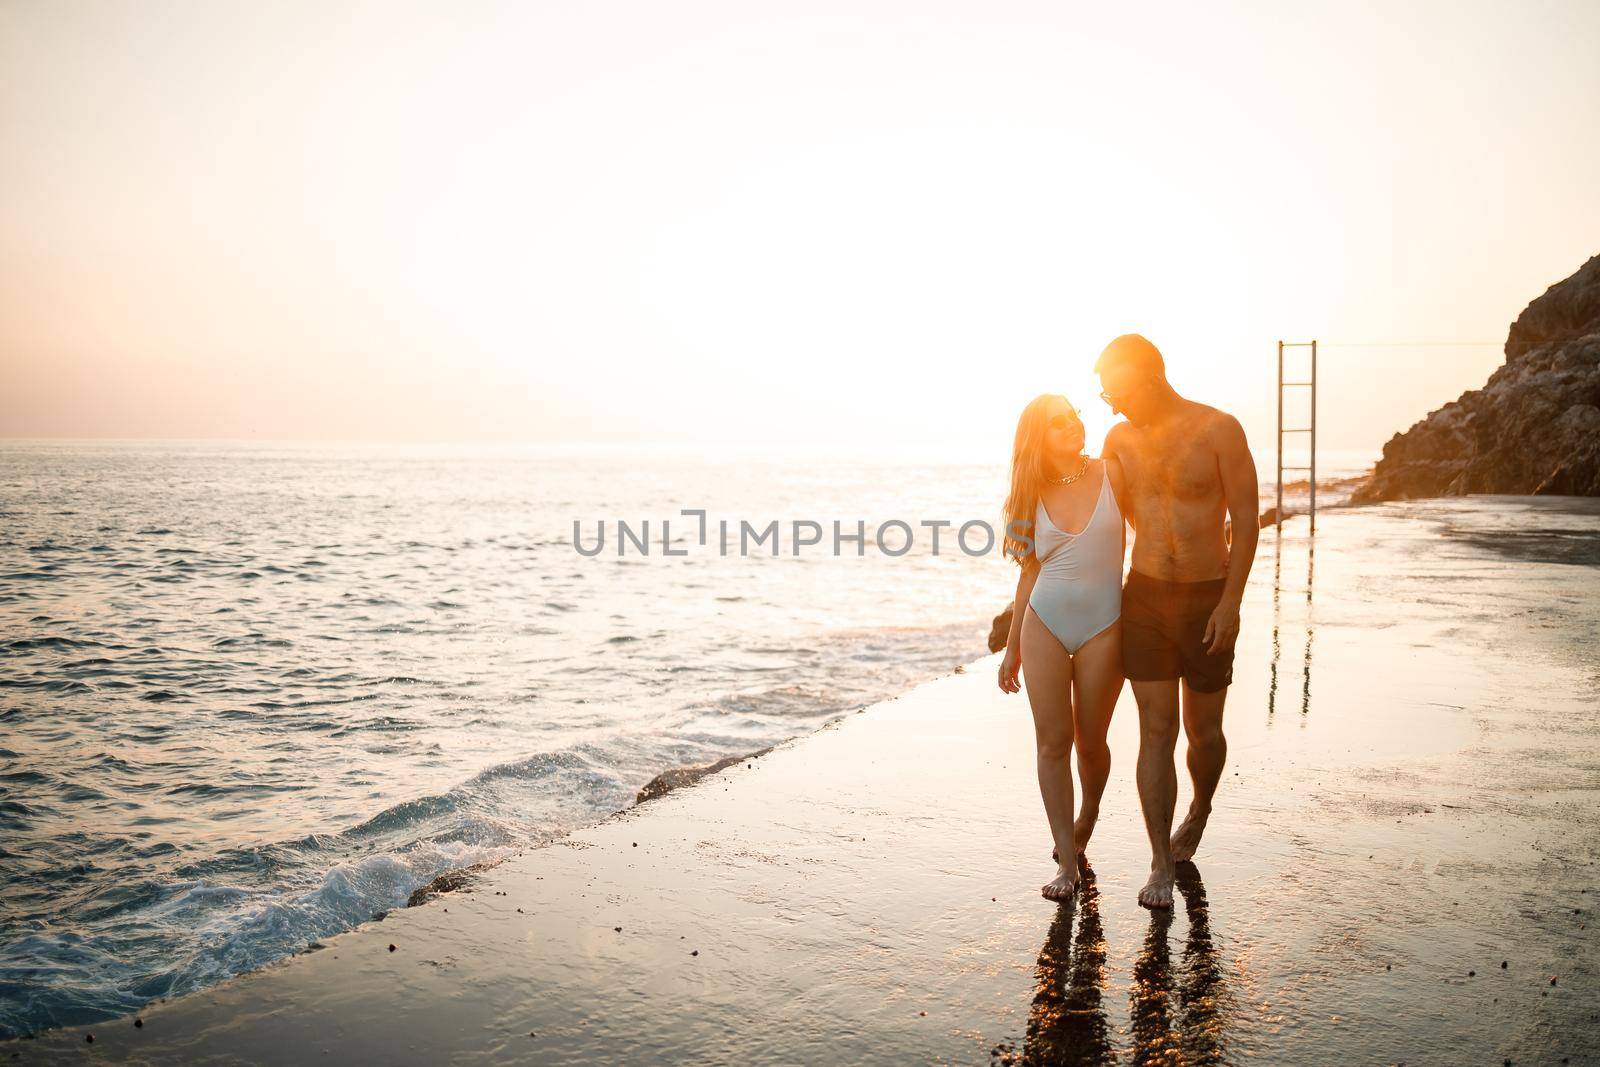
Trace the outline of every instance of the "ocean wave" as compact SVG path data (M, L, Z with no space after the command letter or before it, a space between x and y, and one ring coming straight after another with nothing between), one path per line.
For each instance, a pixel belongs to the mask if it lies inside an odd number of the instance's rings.
M405 905L414 893L447 872L498 863L515 851L509 848L423 841L403 851L372 854L327 867L315 885L292 892L269 893L249 887L193 881L161 885L161 900L141 908L134 923L122 916L112 928L88 933L48 929L28 933L0 949L0 1035L16 1036L55 1026L86 1022L136 1011L151 999L187 994L307 948L314 941L347 930L384 910ZM148 957L148 952L132 954L125 950L134 943L192 944L169 966L152 968L133 959Z

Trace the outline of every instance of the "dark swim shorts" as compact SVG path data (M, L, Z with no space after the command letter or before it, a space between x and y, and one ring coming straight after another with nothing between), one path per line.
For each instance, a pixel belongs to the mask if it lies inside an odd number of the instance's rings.
M1210 693L1226 688L1232 681L1233 649L1213 655L1207 652L1203 638L1210 616L1220 601L1226 578L1189 583L1157 579L1130 570L1122 595L1122 641L1124 672L1130 681L1150 681L1182 678L1194 691Z

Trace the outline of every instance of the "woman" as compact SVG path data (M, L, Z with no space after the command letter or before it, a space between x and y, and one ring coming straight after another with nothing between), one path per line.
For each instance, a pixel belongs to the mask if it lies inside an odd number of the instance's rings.
M1026 663L1026 687L1036 730L1037 772L1059 867L1055 878L1041 887L1042 896L1055 901L1070 900L1078 887L1078 861L1093 831L1111 763L1105 736L1122 683L1120 609L1124 547L1123 474L1115 459L1092 460L1085 454L1085 430L1076 410L1060 395L1041 395L1024 408L1014 439L1010 494L1006 503L1006 554L1021 565L1006 652L999 670L999 687L1008 694L1019 691L1018 673ZM1076 741L1084 802L1075 822L1070 757Z

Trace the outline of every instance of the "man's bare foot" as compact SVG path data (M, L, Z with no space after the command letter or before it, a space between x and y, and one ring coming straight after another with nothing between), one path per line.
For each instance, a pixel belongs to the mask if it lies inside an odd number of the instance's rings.
M1171 909L1173 904L1173 895L1174 875L1171 869L1153 869L1149 879L1138 895L1138 902L1141 906L1152 909Z
M1207 823L1209 813L1198 813L1192 807L1186 817L1171 837L1170 844L1173 860L1179 862L1191 860L1197 850Z
M1044 898L1059 902L1066 902L1072 900L1078 888L1078 872L1074 863L1070 868L1066 865L1058 865L1058 873L1055 879L1041 887L1041 893Z
M1083 810L1075 822L1074 835L1077 851L1080 856L1086 855L1086 847L1095 828L1098 817L1098 810Z

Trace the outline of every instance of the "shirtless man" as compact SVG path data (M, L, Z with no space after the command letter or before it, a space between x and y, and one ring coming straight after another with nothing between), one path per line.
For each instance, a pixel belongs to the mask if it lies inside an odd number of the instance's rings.
M1118 458L1125 473L1129 520L1136 531L1130 571L1122 594L1123 662L1139 708L1141 736L1136 779L1153 856L1151 875L1137 899L1151 909L1172 907L1175 864L1193 857L1207 823L1227 752L1221 721L1239 625L1239 605L1258 542L1256 470L1242 428L1233 416L1180 396L1166 380L1162 354L1143 336L1128 334L1112 340L1095 363L1107 404L1128 420L1115 425L1106 438L1104 453ZM1172 832L1177 786L1174 758L1180 712L1188 743L1187 763L1195 794L1184 821ZM1223 530L1228 516L1233 519L1231 554Z

